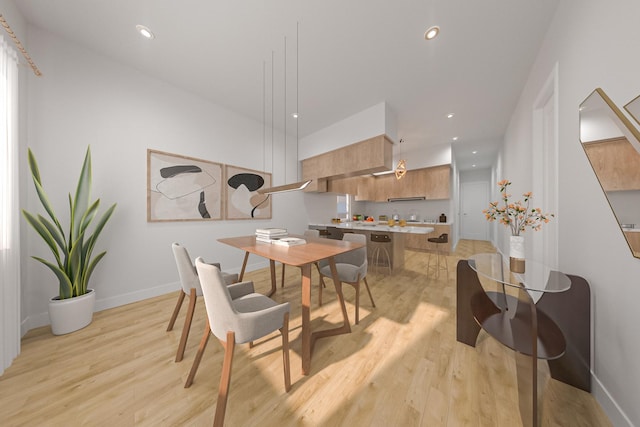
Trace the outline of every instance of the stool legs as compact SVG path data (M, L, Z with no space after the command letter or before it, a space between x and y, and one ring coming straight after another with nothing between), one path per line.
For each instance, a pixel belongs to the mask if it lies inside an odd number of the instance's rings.
M381 246L377 246L373 253L372 260L377 272L378 266L379 268L379 261L381 251L384 257L382 258L386 258L387 266L389 270L389 274L391 274L391 262L389 253L385 247Z
M435 242L435 249L430 252L428 261L427 270L428 275L432 268L435 272L435 277L438 278L441 270L445 270L447 277L448 281L448 266L447 257L440 248L441 244ZM432 265L431 258L433 254L433 251L435 251L436 258L435 262L435 266Z

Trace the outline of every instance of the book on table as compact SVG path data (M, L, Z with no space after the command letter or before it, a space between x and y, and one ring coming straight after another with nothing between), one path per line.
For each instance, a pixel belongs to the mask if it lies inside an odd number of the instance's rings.
M278 240L282 237L273 237L256 235L256 240L257 242L270 243L268 244L275 242L273 241ZM287 236L282 236L285 237Z
M285 235L287 234L287 230L282 228L260 228L256 229L256 235L263 235L267 236L274 235Z
M275 245L286 246L293 246L305 244L307 243L305 239L293 237L285 237L278 239L274 239L271 243Z

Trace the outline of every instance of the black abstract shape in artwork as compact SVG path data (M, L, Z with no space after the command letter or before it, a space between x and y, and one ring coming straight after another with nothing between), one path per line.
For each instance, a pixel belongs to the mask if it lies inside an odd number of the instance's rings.
M163 168L160 169L160 174L162 178L169 178L184 173L198 173L203 172L201 168L194 165L180 165L176 166L172 166Z
M264 178L259 175L251 173L240 173L233 176L228 179L228 185L235 189L239 188L241 185L245 185L249 191L255 191L261 188L264 184Z
M269 200L270 194L268 194L266 198L261 202L256 205L251 211L251 218L254 218L255 216L255 212L260 206L264 204Z
M198 206L199 213L201 214L202 218L211 218L211 217L207 210L205 200L205 192L203 191L201 192L200 193L200 200Z

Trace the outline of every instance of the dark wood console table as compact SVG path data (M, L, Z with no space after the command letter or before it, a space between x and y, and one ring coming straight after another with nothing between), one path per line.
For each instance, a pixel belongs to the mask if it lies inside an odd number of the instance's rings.
M590 292L588 284L583 278L562 273L548 268L542 264L527 260L525 274L511 273L501 254L476 254L468 260L460 260L457 267L457 340L474 347L481 328L505 346L532 359L530 365L525 372L518 368L518 378L521 416L524 426L538 426L541 419L539 412L538 398L539 394L537 365L538 359L547 360L552 378L587 391L591 391L590 360ZM480 279L495 286L495 290L487 290ZM519 387L524 383L528 387Z

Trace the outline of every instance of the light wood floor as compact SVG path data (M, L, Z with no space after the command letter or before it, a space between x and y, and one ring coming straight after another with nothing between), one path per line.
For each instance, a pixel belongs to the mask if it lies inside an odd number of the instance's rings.
M279 334L274 334L250 349L244 344L236 349L226 421L229 426L521 426L518 409L515 354L481 332L476 349L455 341L455 268L457 260L478 252L493 251L487 242L461 241L455 254L449 257L449 280L443 273L438 280L425 276L428 253L407 251L405 269L389 276L369 271L368 280L378 308L372 309L365 291L361 296L361 321L349 334L318 340L313 355L311 375L305 377L300 374L300 306L299 269L287 268L287 286L273 297L277 300L292 302L291 335L292 390L284 393ZM171 294L97 313L91 326L70 335L53 337L48 327L32 330L22 340L22 353L0 379L0 426L207 426L212 424L223 351L217 340L211 339L192 388L183 387L205 323L204 301L199 301L183 362L173 363L186 307L186 303L173 331L165 331L178 294ZM550 379L545 396L544 426L610 426L595 399L589 394ZM332 285L324 293L324 306L317 308L317 289L314 285L312 317L314 329L340 322L340 314ZM249 273L247 277L255 281L257 291L266 292L269 286L267 269ZM345 286L348 311L353 325L353 287Z

